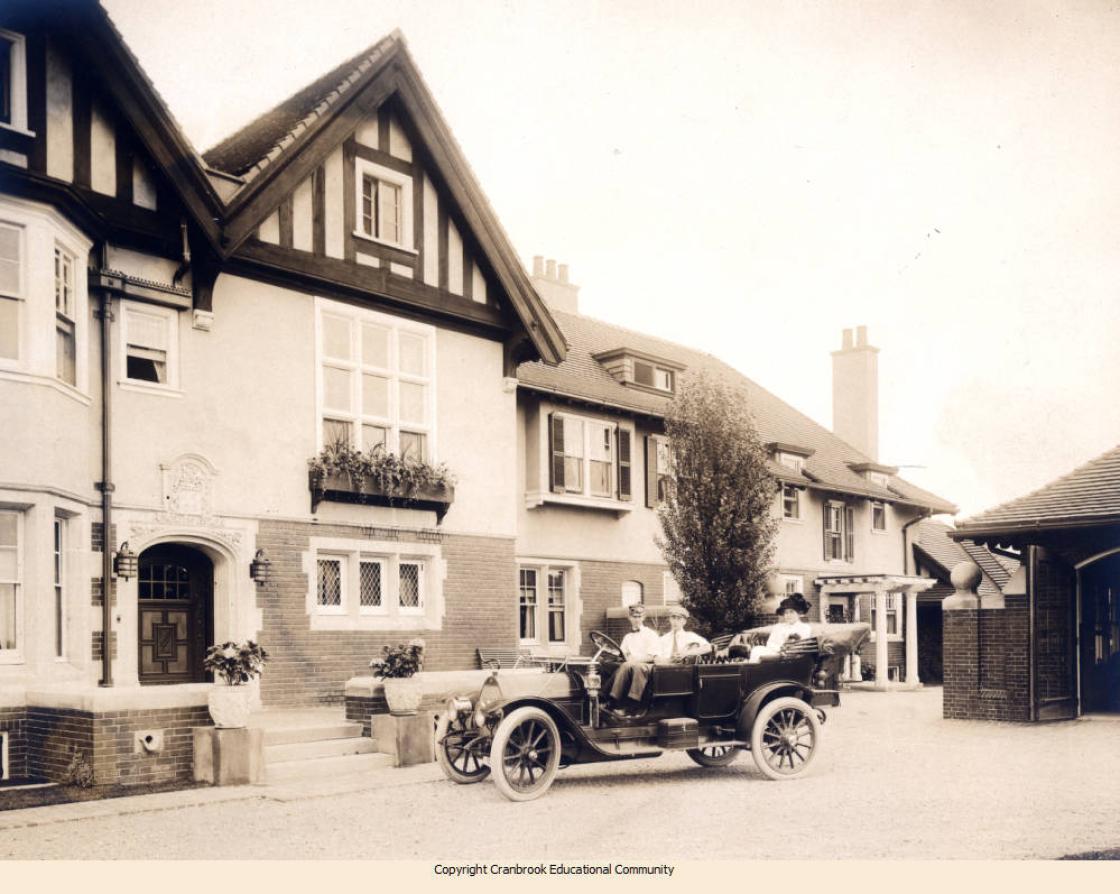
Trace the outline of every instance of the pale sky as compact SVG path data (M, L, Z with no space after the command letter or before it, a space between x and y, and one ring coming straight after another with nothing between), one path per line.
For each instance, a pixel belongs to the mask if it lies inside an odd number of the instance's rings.
M1120 300L1120 10L1111 2L905 2L631 2L447 0L102 0L196 148L202 150L394 28L399 29L524 264L538 253L570 264L584 313L712 352L824 425L831 427L831 357L844 328L864 323L880 353L880 457L908 478L959 504L963 517L1017 497L1120 443Z

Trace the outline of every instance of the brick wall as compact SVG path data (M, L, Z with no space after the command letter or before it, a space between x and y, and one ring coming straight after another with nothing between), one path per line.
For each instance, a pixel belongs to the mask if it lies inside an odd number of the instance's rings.
M591 631L599 630L618 640L630 630L629 623L625 618L607 621L606 612L608 608L621 606L622 585L624 581L637 581L643 585L643 601L648 605L661 605L664 597L662 573L666 570L666 566L659 564L589 561L580 561L580 596L582 601L581 628L582 641L586 647L589 643L588 635ZM662 620L658 633L668 632L667 621ZM649 619L647 625L657 627L655 619Z
M1073 608L1076 595L1076 573L1071 566L1054 557L1040 559L1037 563L1033 586L1036 602L1037 646L1036 655L1036 684L1040 700L1065 698L1074 696L1074 651Z
M0 731L8 733L8 753L9 775L11 779L26 778L29 774L27 758L26 711L25 707L7 707L0 709Z
M978 719L1008 721L1030 721L1029 682L1029 616L1025 597L1006 597L1006 607L1001 610L964 610L944 612L942 649L943 665L943 716L948 719Z
M193 767L193 728L212 725L206 706L124 711L95 714L73 710L37 707L27 708L27 725L30 770L33 774L58 782L65 782L76 749L94 771L94 783L98 785L113 784L130 785L191 780ZM136 733L149 730L162 731L164 738L163 750L156 754L136 751Z
M264 623L260 641L272 656L262 676L261 697L267 706L300 706L343 703L343 685L350 677L369 674L369 661L380 654L382 646L422 635L427 645L425 669L436 671L477 667L477 647L513 648L517 641L514 542L510 539L448 535L440 537L448 574L443 583L445 613L440 631L311 631L306 605L309 582L301 564L311 536L362 539L370 529L343 525L262 522L256 544L266 550L271 562L270 581L258 590L258 604L262 607ZM415 538L401 531L401 544ZM385 531L379 531L370 539L384 539Z

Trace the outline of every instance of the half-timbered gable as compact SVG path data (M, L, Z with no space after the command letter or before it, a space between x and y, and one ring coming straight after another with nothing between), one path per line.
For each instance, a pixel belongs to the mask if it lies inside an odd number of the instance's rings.
M394 33L329 73L204 154L207 164L238 183L230 200L225 232L233 269L376 305L385 309L419 313L508 341L511 356L535 355L553 363L563 351L563 338L530 286L414 68L400 35Z

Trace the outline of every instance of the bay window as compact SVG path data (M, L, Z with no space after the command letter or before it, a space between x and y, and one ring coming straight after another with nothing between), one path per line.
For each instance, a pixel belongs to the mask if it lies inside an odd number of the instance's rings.
M21 304L23 297L23 228L0 221L0 359L19 360Z
M20 660L22 616L22 554L21 550L22 516L18 511L0 510L0 662Z
M54 275L56 342L56 375L59 380L71 385L76 385L76 336L74 278L75 258L57 245L54 250Z
M318 307L319 408L321 446L342 443L362 451L380 450L432 462L434 422L434 328L320 299Z

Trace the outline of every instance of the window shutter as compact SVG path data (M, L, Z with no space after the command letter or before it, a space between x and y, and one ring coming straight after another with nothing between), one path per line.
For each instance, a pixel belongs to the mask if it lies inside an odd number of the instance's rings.
M823 531L822 530L823 548L823 556L825 560L830 559L829 519L831 510L830 504L826 500L822 505Z
M632 482L631 444L631 432L617 426L616 433L618 464L618 496L620 500L631 501Z
M550 487L553 492L563 493L565 489L564 434L563 418L558 414L549 414L550 474Z
M844 507L844 514L845 560L851 562L854 558L854 509L851 507Z
M646 486L645 505L650 508L656 507L657 503L657 444L654 436L646 435L645 440L645 452Z

